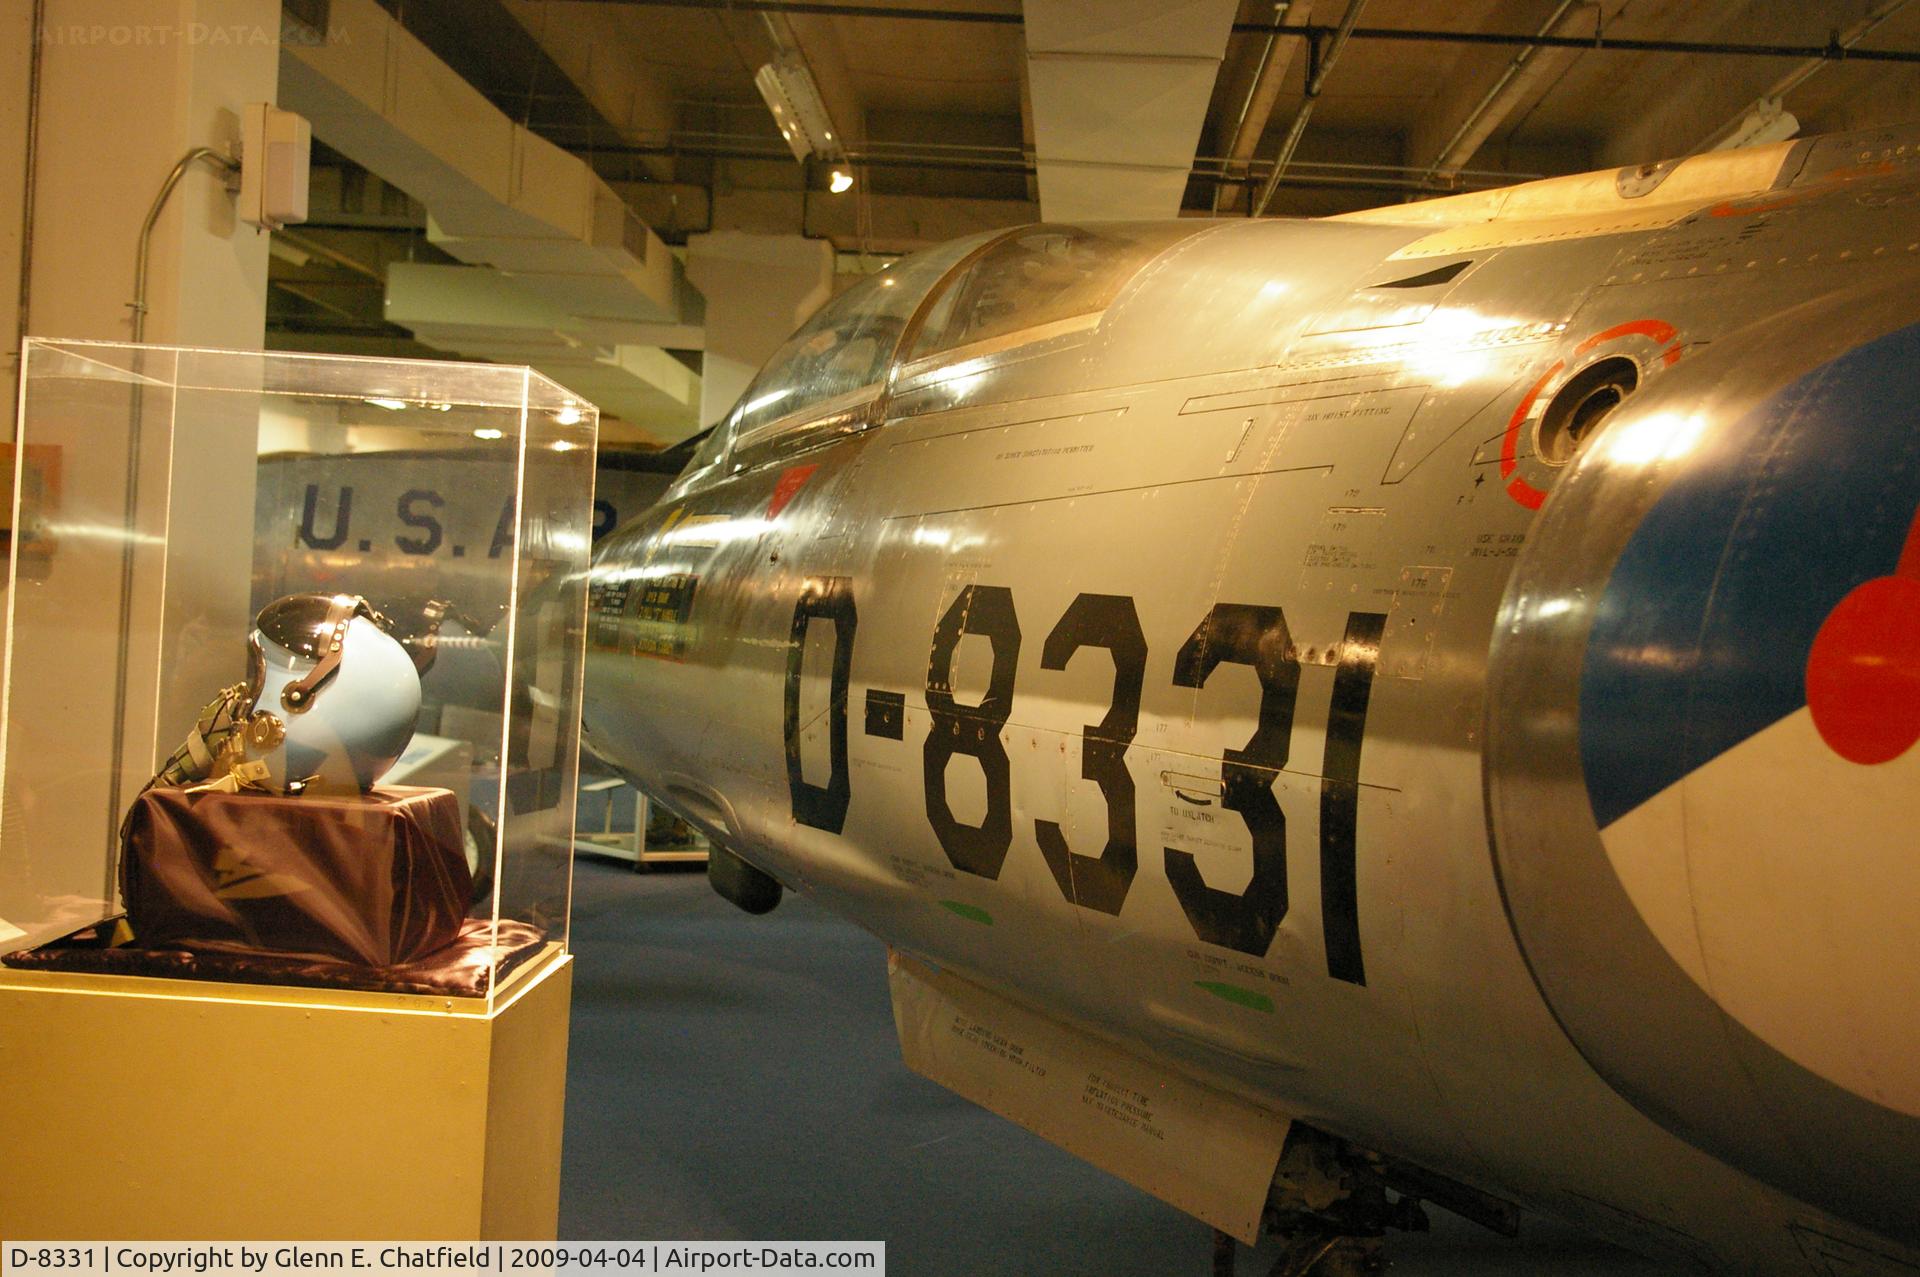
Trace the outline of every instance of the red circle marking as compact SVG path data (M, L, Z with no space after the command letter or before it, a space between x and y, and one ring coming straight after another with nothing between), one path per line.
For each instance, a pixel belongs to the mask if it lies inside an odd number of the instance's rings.
M1672 340L1676 334L1676 329L1669 323L1656 319L1640 319L1619 324L1587 338L1576 347L1574 353L1578 355L1619 338L1635 335L1646 336L1656 344L1663 345Z
M1557 361L1534 385L1521 400L1510 419L1502 443L1500 466L1502 478L1511 478L1517 466L1517 447L1521 429L1532 407L1549 383L1565 366L1563 361Z
M1525 508L1532 510L1538 510L1544 502L1546 493L1532 485L1521 477L1516 477L1508 484L1507 491L1510 497Z
M1548 386L1565 368L1565 361L1556 361L1520 401L1509 421L1502 442L1500 466L1502 478L1508 480L1507 492L1517 503L1530 510L1540 509L1546 493L1515 473L1518 466L1518 443L1521 431L1533 406ZM1629 336L1645 336L1657 345L1666 345L1676 338L1678 330L1671 324L1660 319L1644 318L1618 324L1586 338L1574 348L1573 355L1578 356L1607 343ZM1662 363L1668 367L1678 360L1684 347L1676 345L1662 352Z

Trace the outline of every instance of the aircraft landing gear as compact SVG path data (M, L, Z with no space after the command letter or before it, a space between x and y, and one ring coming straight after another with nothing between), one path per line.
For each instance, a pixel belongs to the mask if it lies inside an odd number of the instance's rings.
M1430 1202L1510 1238L1518 1233L1519 1212L1512 1204L1415 1166L1357 1148L1342 1139L1297 1122L1289 1130L1263 1216L1263 1231L1283 1238L1283 1248L1268 1277L1372 1277L1389 1267L1383 1241L1387 1230L1426 1231L1430 1225L1422 1204ZM1236 1277L1234 1237L1214 1232L1212 1277Z
M1380 1237L1356 1237L1335 1233L1304 1232L1289 1238L1285 1248L1270 1271L1269 1277L1368 1277L1383 1272L1387 1266ZM1212 1277L1236 1277L1236 1240L1230 1235L1216 1230L1213 1235Z
M1401 1188L1397 1195L1389 1192L1389 1182L1373 1159L1333 1136L1297 1123L1291 1130L1276 1172L1265 1221L1267 1229L1285 1239L1286 1247L1271 1271L1271 1277L1366 1277L1386 1270L1383 1237L1388 1230L1425 1231L1429 1225L1420 1201Z
M1381 1238L1307 1232L1289 1238L1286 1248L1271 1269L1270 1277L1368 1277L1385 1271L1388 1265Z

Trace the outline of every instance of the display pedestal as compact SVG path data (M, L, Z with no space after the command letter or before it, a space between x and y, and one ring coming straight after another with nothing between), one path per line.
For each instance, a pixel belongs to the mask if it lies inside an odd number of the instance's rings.
M572 960L556 946L507 979L494 999L463 999L0 969L0 1173L0 1237L15 1239L544 1239L556 1234Z

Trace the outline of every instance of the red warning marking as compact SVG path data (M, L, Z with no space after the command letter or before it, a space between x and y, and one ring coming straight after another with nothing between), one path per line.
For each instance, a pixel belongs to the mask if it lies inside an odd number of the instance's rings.
M1546 493L1534 487L1522 477L1516 477L1508 484L1507 491L1510 497L1527 509L1538 510L1544 501Z
M811 476L818 469L817 464L805 464L787 468L782 473L774 486L767 513L768 520L775 518L798 494Z
M1778 211L1802 202L1816 192L1816 188L1810 188L1787 196L1750 204L1737 204L1732 201L1724 201L1711 207L1708 211L1708 215L1715 218L1756 215Z
M1823 740L1840 756L1858 764L1871 765L1893 760L1920 741L1920 515L1916 513L1894 574L1867 581L1849 592L1826 618L1810 650L1806 672L1807 700L1812 719Z
M1509 421L1502 443L1501 476L1510 480L1506 491L1516 502L1529 509L1539 509L1546 494L1522 477L1516 477L1518 442L1522 428L1532 408L1546 388L1565 368L1565 361L1557 361L1523 397ZM1651 318L1642 318L1621 323L1586 338L1574 348L1573 355L1578 356L1604 344L1630 336L1646 337L1659 346L1674 342L1677 335L1677 329L1667 321ZM1685 345L1675 344L1661 353L1662 365L1671 366L1680 358Z
M1757 215L1781 210L1828 192L1836 186L1858 178L1883 175L1895 171L1897 166L1891 160L1836 169L1807 186L1778 195L1757 197L1754 202L1723 201L1707 210L1709 216L1718 218Z
M1646 336L1657 344L1664 344L1672 340L1676 333L1674 326L1664 321L1650 318L1630 321L1620 324L1587 338L1575 348L1575 355L1583 354L1596 347L1627 336L1638 335Z
M1511 478L1517 466L1517 447L1521 429L1532 407L1549 383L1564 367L1564 362L1557 361L1534 385L1521 400L1510 420L1502 442L1501 459L1501 473L1503 478Z

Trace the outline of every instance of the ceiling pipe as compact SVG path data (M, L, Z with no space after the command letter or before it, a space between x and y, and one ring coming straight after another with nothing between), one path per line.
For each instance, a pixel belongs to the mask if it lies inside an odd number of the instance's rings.
M1461 123L1425 175L1426 181L1450 184L1460 170L1531 91L1555 60L1551 54L1543 57L1539 46L1527 46L1517 53L1479 102ZM1574 9L1584 7L1585 0L1562 0L1537 33L1542 36L1552 35L1565 23Z
M1281 185L1390 190L1427 190L1422 170L1414 166L1347 164L1314 161L1291 164ZM1038 170L1035 162L1022 158L997 159L924 156L879 156L854 151L843 162L856 170L906 168L1032 175ZM787 152L769 147L687 146L627 144L593 148L596 159L667 156L694 159L780 160ZM1220 157L1197 157L1188 175L1194 180L1249 186L1266 179L1229 172L1229 161ZM1478 187L1493 188L1537 178L1542 174L1463 169L1462 175ZM348 226L324 227L308 222L306 229L366 229Z
M1836 35L1822 56L1810 57L1758 95L1757 103L1780 102L1785 96L1839 57L1864 58L1866 54L1853 48L1887 20L1906 7L1912 0L1885 0L1853 26ZM1742 128L1756 104L1747 104L1723 125L1705 137L1688 154L1696 154L1719 148Z
M1835 40L1823 45L1761 44L1723 41L1705 42L1659 39L1609 37L1597 32L1591 37L1401 28L1358 28L1352 38L1421 43L1447 43L1567 49L1593 51L1678 53L1691 55L1799 58L1826 61L1858 60L1909 64L1920 63L1920 50L1848 49ZM1311 24L1300 26L1253 23L1235 23L1235 32L1278 31L1283 34L1325 36L1328 28ZM638 0L650 4L657 0Z
M1291 65L1298 42L1289 40L1280 56L1276 57L1282 37L1270 31L1266 36L1252 83L1244 100L1228 150L1227 176L1236 179L1246 177L1254 153L1270 119L1283 83ZM1245 193L1245 183L1235 181L1216 186L1214 211L1235 211ZM1274 5L1276 23L1290 16L1305 20L1311 17L1309 0L1282 1Z
M136 344L144 341L152 239L158 220L178 185L194 164L204 162L222 173L229 182L237 181L241 166L240 161L212 147L198 146L190 149L182 156L164 180L144 219L137 243L134 296L127 306L131 313L131 339Z
M1314 57L1315 46L1310 46L1310 65L1317 62L1310 71L1304 99L1252 208L1252 215L1259 216L1264 214L1302 138L1329 73L1352 34L1366 0L1350 0L1340 25L1322 56Z
M911 8L840 3L813 3L802 0L597 0L603 3L620 3L652 7L726 11L738 13L770 13L794 15L862 17L1000 25L1023 25L1024 17L1021 12L985 11L938 8Z
M1847 47L1838 39L1823 45L1792 45L1623 38L1546 36L1511 33L1405 28L1355 28L1350 34L1353 39L1552 48L1613 52L1653 52L1711 56L1800 58L1821 61L1872 61L1911 64L1920 63L1920 50L1864 50ZM580 2L751 13L764 12L893 20L908 20L1019 26L1025 20L1020 12L933 8L911 8L797 0L580 0ZM1234 22L1229 30L1237 34L1273 34L1318 40L1337 35L1336 26L1262 22Z

